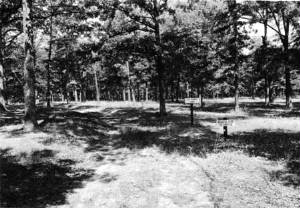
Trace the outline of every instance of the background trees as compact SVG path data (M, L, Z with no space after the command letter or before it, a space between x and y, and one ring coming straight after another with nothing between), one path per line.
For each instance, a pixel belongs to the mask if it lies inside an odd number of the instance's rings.
M6 101L5 84L5 67L9 61L8 62L9 57L12 53L12 48L14 48L14 44L16 39L20 34L20 12L19 10L21 6L21 1L16 1L12 2L8 1L1 1L0 6L0 111L6 110L5 103L6 105Z
M264 96L268 106L273 99L285 92L286 106L290 108L293 91L293 83L297 82L299 75L297 56L299 52L299 11L297 2L247 2L243 3L218 1L186 1L128 0L124 1L112 0L67 1L55 0L26 0L21 1L2 1L0 5L0 99L1 109L5 110L6 102L25 101L25 119L35 125L35 97L46 102L49 108L52 101L118 100L157 100L160 104L160 115L164 115L166 111L165 102L170 101L179 101L186 97L223 97L234 96L236 111L239 105L238 96ZM24 85L24 94L19 90Z

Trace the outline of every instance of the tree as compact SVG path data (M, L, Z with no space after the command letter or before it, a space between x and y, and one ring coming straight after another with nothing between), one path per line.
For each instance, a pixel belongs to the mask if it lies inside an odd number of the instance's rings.
M297 2L277 2L271 7L269 7L269 10L272 15L273 19L275 22L277 28L273 30L278 34L283 46L283 58L284 62L283 62L285 70L285 87L286 103L286 107L290 109L292 108L292 102L291 97L292 93L291 80L291 73L289 65L289 49L292 41L290 37L290 32L294 29L290 27L295 27L298 23L299 10L297 8Z
M223 59L226 64L225 71L223 67L224 72L229 72L231 76L232 74L233 80L235 104L235 111L239 110L239 101L240 75L240 65L242 53L242 49L246 46L247 34L241 29L244 24L241 20L241 16L243 15L243 6L235 1L227 1L226 6L227 10L222 11L218 14L217 18L217 22L215 32L219 33L218 42L219 43L218 50L219 50L218 55Z
M264 77L264 85L265 101L265 105L268 106L270 105L270 90L269 75L266 58L268 46L268 26L270 18L269 7L269 2L263 1L261 2L256 2L249 5L250 13L256 18L254 19L259 18L263 25L264 31L262 38L262 45L260 50L259 51L259 62L258 66L260 67ZM250 23L256 23L256 21L254 21Z
M25 113L24 118L24 129L29 131L34 129L37 125L36 115L35 96L35 82L34 55L33 37L32 16L32 0L22 0L23 16L23 22L24 44L25 55L24 68L24 104L25 108L24 113Z
M0 6L0 111L5 111L7 110L5 106L6 102L4 94L5 94L4 83L4 76L5 72L4 68L5 50L10 47L11 47L15 40L20 34L19 29L19 16L18 11L21 6L21 1L15 1L11 2L4 0L6 1L1 1ZM5 38L10 35L10 38Z
M270 14L270 19L273 21L266 21L266 16L261 13L257 10L253 9L250 10L250 13L252 13L252 19L249 21L261 23L265 25L276 33L282 45L283 51L283 65L285 73L285 89L286 103L286 107L290 109L292 108L292 102L291 98L292 94L291 79L291 71L289 65L289 60L291 55L289 50L293 45L296 46L299 39L299 11L298 6L299 8L299 2L285 2L282 1L278 2L269 2L267 6L265 7L265 11ZM262 2L258 5L263 4Z
M161 33L162 15L167 12L171 13L172 11L168 6L168 1L166 0L161 1L155 0L127 0L123 4L119 2L118 9L128 16L131 20L140 25L139 29L154 34L155 40L155 45L156 51L155 58L156 68L158 76L159 96L160 116L166 115L165 96L165 68L163 62L163 46L161 38Z
M52 61L51 57L52 53L53 35L53 18L54 14L53 9L53 5L52 0L50 0L50 12L49 29L49 46L48 53L47 70L47 89L46 94L47 104L47 108L50 108L51 106L51 94L50 90L51 86L50 80L51 80L50 72L51 62Z

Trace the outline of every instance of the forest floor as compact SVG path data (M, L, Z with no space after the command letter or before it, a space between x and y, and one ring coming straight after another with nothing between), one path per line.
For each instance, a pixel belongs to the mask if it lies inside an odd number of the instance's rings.
M41 107L39 111L39 129L33 132L23 132L21 123L23 110L21 105L12 105L8 107L10 112L0 116L0 207L13 207L108 208L217 208L229 207L233 208L282 207L299 207L300 199L299 193L300 115L300 102L296 99L293 111L284 110L284 101L278 100L269 107L264 107L262 100L242 99L240 112L234 112L232 99L208 100L204 108L195 108L195 124L190 126L189 105L171 103L167 104L168 115L162 119L157 114L158 104L154 102L141 103L113 102L91 102L66 104L57 102L50 112ZM235 122L228 128L229 136L225 139L222 135L222 128L216 123L217 119L225 117Z

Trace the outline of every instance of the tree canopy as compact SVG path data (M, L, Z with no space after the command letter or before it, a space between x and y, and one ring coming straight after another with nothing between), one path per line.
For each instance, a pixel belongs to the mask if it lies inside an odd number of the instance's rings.
M235 96L235 110L239 107L239 96L265 96L267 106L277 96L286 96L286 107L292 108L291 98L296 90L299 75L299 2L265 2L260 1L242 2L217 0L213 1L136 0L29 0L7 1L0 2L0 98L1 110L6 110L6 104L12 102L25 102L25 120L36 126L35 106L38 101L46 102L49 109L52 101L121 100L139 101L156 100L160 103L160 116L167 114L165 103L171 101L175 102L187 97L225 97Z

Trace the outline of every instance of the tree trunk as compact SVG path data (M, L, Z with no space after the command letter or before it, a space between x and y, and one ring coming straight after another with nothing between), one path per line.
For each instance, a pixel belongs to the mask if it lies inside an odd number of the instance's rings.
M270 96L270 86L269 79L266 71L265 76L265 105L268 106L270 105L270 98L269 100Z
M148 95L149 97L148 92L148 83L146 83L145 94L145 101L147 102L149 98Z
M262 47L261 62L262 66L262 70L264 74L265 80L265 86L264 84L265 92L265 106L269 106L270 104L269 95L270 91L269 78L269 74L268 69L265 63L267 62L265 61L264 61L267 54L266 55L267 49L267 40L268 22L268 13L267 6L264 11L264 23L263 21L264 29L264 35L262 38L262 42L263 46Z
M204 87L202 83L200 92L201 100L201 105L200 103L201 107L204 107Z
M169 98L169 86L167 84L166 86L165 99L168 100Z
M237 6L236 0L234 0L228 2L233 24L233 33L234 37L233 48L232 54L234 59L234 65L233 69L234 75L234 90L235 104L234 102L235 107L235 111L238 111L239 109L239 65L238 67L239 61L239 57L237 45L238 37L238 35L237 18L238 20L236 8Z
M2 26L0 22L0 112L3 111L7 111L6 106L6 102L4 96L4 74L3 57L3 45L2 30Z
M3 111L7 111L5 102L4 93L4 73L3 62L1 57L1 53L0 55L0 112ZM0 49L1 51L1 47Z
M53 37L52 32L53 27L52 29L53 20L52 11L51 11L50 22L50 26L49 26L50 31L49 31L50 33L49 34L50 38L49 43L48 60L47 67L47 90L46 94L47 104L47 108L50 108L51 107L50 98L51 100L50 95L50 78L51 80L50 73L51 60L52 46L52 41ZM52 0L51 2L51 8L52 10Z
M159 104L160 112L159 110L160 116L164 116L166 114L165 97L165 91L164 78L162 66L162 59L161 55L159 55L157 63L157 67L159 71L158 73L159 77Z
M254 77L254 73L252 70L252 74L251 87L251 96L254 101L255 98L255 86Z
M202 107L202 89L201 91L199 85L197 88L197 95L201 102L200 103L200 107Z
M33 44L32 39L33 41L33 29L31 21L31 0L22 0L23 16L23 28L24 38L25 48L24 46L25 51L24 72L24 105L25 109L24 122L24 130L30 131L34 129L37 125L36 115L35 96L35 84L34 63L34 59L33 55L34 51Z
M140 99L140 84L137 84L137 100L139 103Z
M176 102L179 102L180 90L180 79L179 74L177 80L176 93Z
M155 32L154 30L155 36L155 40L157 48L156 53L156 60L155 58L156 64L156 68L158 73L159 91L159 112L161 117L165 115L166 115L165 95L164 70L164 68L162 58L162 52L160 32L159 18L160 12L157 3L158 3L157 0L155 0L154 2L153 0L153 5L155 12L155 22L154 20L155 28Z
M284 34L283 36L282 33L279 32L280 39L282 43L283 47L283 66L285 73L285 88L286 104L286 108L288 109L292 109L293 107L292 99L291 98L292 94L291 79L289 63L289 42L290 28L291 20L287 13L286 15L284 11L285 10L281 10L283 24ZM277 24L278 31L280 31L280 24Z
M186 96L184 97L189 98L190 96L190 92L189 94L190 90L189 88L189 84L190 83L186 82Z
M78 94L76 89L73 91L74 95L75 102L78 102Z
M238 111L239 109L239 88L238 90L239 85L238 87L239 80L237 72L236 71L234 83L235 91L235 111Z
M111 100L111 95L109 89L107 92L107 96L109 101Z
M270 104L273 103L274 99L273 95L272 82L271 80L268 81L269 87L268 85L269 91L269 102Z
M96 100L99 101L100 101L100 92L98 84L98 80L97 73L96 69L94 69L94 78L95 82L96 96Z
M126 91L124 87L122 91L123 91L123 101L126 101Z
M80 102L85 102L86 100L86 89L84 88L82 88L80 92Z
M127 87L127 91L128 101L131 101L131 94L130 89L131 88Z
M171 97L171 102L174 102L174 82L172 79L171 86L171 93L170 91Z
M155 101L159 101L159 83L157 83L155 90Z
M290 69L288 65L289 64L288 44L288 40L286 40L284 46L284 61L285 79L285 88L286 104L286 108L288 109L292 109L293 105L291 97L292 91L290 77Z
M135 91L133 87L131 90L132 97L132 101L135 102L136 102L135 95Z

